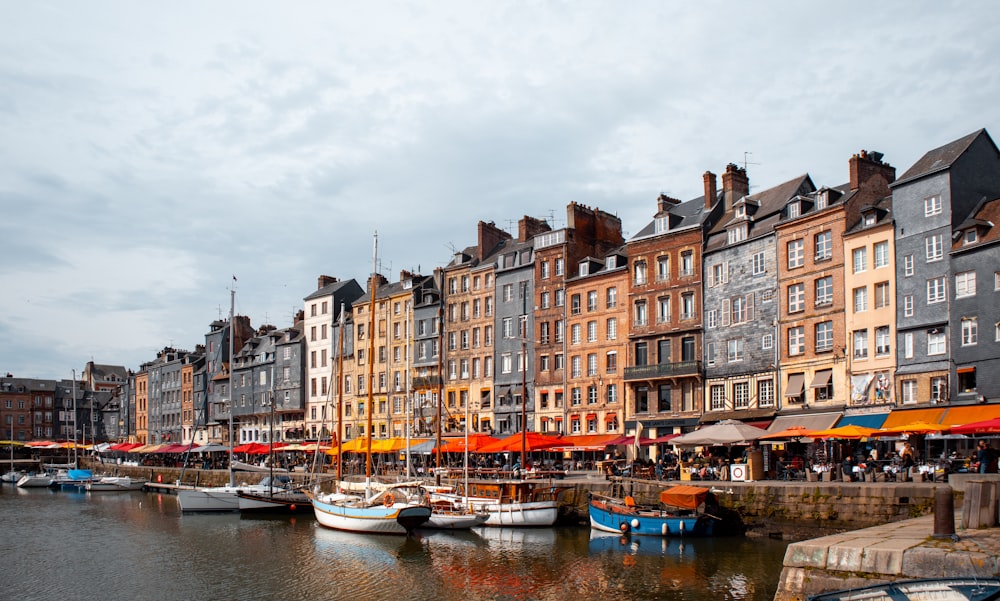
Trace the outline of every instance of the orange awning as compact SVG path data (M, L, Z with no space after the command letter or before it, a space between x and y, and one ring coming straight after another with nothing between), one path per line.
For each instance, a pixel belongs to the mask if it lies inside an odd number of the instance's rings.
M977 422L988 420L995 418L1000 417L1000 405L991 404L985 405L976 405L953 407L947 409L940 423L950 426L962 425Z
M899 410L891 411L887 419L882 425L882 429L885 429L917 422L923 422L933 424L941 423L941 419L945 412L945 408L934 408L932 409L921 409Z

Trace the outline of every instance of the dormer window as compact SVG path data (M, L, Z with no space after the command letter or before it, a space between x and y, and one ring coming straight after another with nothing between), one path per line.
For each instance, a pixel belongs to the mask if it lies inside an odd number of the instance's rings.
M607 269L613 269L617 268L616 256L612 255L612 256L607 257L605 265Z
M863 222L866 227L875 225L876 221L876 217L875 213L869 213L864 215Z
M828 189L824 189L819 191L816 197L816 203L815 208L818 210L826 208L829 204L829 195L830 191Z
M977 242L978 238L976 229L970 229L965 232L963 239L963 245L968 245Z
M729 229L727 233L728 237L728 243L731 244L743 241L747 238L747 226L745 223Z
M669 231L670 224L669 223L669 215L664 216L655 218L654 223L654 233L658 234L663 233Z
M801 213L800 204L798 201L789 204L787 208L787 218L792 219L799 217Z
M583 276L590 275L590 271L589 269L590 265L589 261L582 261L579 265L579 274L577 275Z
M745 205L739 205L735 207L735 218L744 218L746 215L746 209Z

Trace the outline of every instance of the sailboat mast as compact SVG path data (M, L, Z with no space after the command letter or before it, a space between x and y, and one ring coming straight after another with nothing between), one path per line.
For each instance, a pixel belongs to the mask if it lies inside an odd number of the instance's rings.
M404 430L406 448L405 453L406 474L407 480L410 476L411 455L410 450L410 431L412 419L411 412L411 376L410 372L411 340L411 336L413 312L413 303L411 298L407 312L407 319L405 323L406 333L406 343L405 350L406 354L404 387L405 385L404 397L405 409L404 407L405 423Z
M339 492L342 479L342 460L341 462L343 419L343 364L345 329L345 317L344 313L345 309L344 303L341 302L339 320L339 338L338 342L339 346L337 366L338 383L337 388L338 392L336 436L337 440L337 449L336 486ZM317 454L319 453L317 444Z
M234 424L233 374L234 346L234 319L235 287L231 288L231 303L229 317L229 354L227 391L229 398L229 459L228 463L229 481L229 486L235 486L235 478L233 468ZM234 275L234 282L237 280Z
M377 265L378 239L376 230L374 235L373 248L373 264L372 273L370 278L369 323L368 339L369 341L367 375L368 384L366 426L367 447L366 452L366 489L370 484L372 465L371 449L372 445L372 425L374 374L374 355L375 347L374 343L375 323L375 301L377 289Z

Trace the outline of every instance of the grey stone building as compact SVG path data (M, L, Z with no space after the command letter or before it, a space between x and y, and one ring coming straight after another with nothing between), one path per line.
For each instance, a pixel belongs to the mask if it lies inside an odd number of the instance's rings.
M149 443L154 444L183 441L182 418L181 368L189 351L166 347L157 353L157 358L145 365L149 383L148 396L148 421Z
M891 186L896 230L895 248L896 282L897 365L896 378L897 403L905 405L947 403L950 399L949 375L952 371L952 354L959 333L952 330L950 324L951 295L949 281L953 273L949 248L952 234L984 197L995 198L1000 194L1000 152L986 130L980 130L926 153Z
M954 333L953 342L950 392L953 403L978 403L1000 400L1000 198L979 204L966 220L956 228L951 249L951 260L953 289L949 323L949 330Z
M441 342L442 301L441 296L440 273L436 273L433 279L425 283L419 298L414 299L411 353L412 360L410 372L411 376L408 388L408 400L412 416L412 434L428 436L435 434L434 426L437 415L438 401L442 391L441 369L442 365Z
M275 408L278 418L276 430L281 436L275 435L278 440L302 439L305 437L304 416L305 409L304 378L304 337L301 327L293 327L272 331L271 336L274 341L275 356L274 361L275 379L274 388ZM297 324L301 324L302 320L296 319Z
M731 418L755 419L773 416L781 406L781 385L779 381L777 324L779 315L777 292L778 271L775 226L781 219L783 209L792 198L813 192L816 188L807 174L749 196L749 182L744 171L730 166L723 178L722 215L707 235L703 258L704 272L704 333L705 411L713 420ZM712 196L712 187L706 183L706 196Z
M228 320L219 319L211 323L209 332L205 336L205 386L204 409L196 408L196 412L203 409L206 413L205 422L199 422L196 416L196 422L205 423L209 432L209 439L213 442L228 444L229 404L230 329ZM248 316L234 316L235 336L232 342L233 352L238 351L253 334Z
M258 329L257 335L252 337L236 353L232 362L233 376L233 415L237 434L236 443L241 444L249 442L269 442L274 422L270 419L273 414L275 387L275 338L271 335L275 330L274 326L266 325Z
M495 289L494 391L493 430L495 435L509 435L523 430L534 431L534 405L531 401L533 385L534 346L532 333L534 329L533 306L535 272L533 241L535 236L550 230L549 225L543 221L526 216L519 220L518 239L504 241L503 247L496 252ZM525 398L528 404L522 407Z

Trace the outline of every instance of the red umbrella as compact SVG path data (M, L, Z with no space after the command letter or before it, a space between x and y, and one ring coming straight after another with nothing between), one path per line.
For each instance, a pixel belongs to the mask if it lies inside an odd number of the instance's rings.
M1000 418L993 418L993 419L970 423L951 427L950 432L956 434L991 434L1000 433Z
M478 452L483 446L497 442L500 440L485 433L469 434L467 448L465 438L453 440L443 445L438 451L452 453L462 453L467 449L471 452Z
M528 452L542 450L564 445L566 443L561 441L559 436L546 435L534 432L525 432L524 447ZM493 453L510 451L517 452L521 450L522 446L522 434L519 433L486 445L478 449L476 452L481 453Z

